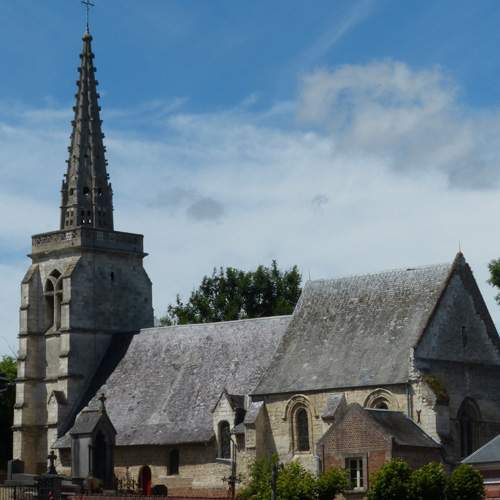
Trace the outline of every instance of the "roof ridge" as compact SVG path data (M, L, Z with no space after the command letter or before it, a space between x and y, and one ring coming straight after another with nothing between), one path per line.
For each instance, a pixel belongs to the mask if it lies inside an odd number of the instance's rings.
M338 276L335 277L318 279L306 281L306 285L311 284L350 278L369 276L376 276L386 274L390 274L399 272L403 272L421 270L428 268L437 268L444 267L451 268L455 262L449 261L436 264L423 265L419 266L415 266L404 268L397 268L382 270L377 272L357 273Z
M287 315L282 315L270 316L254 318L244 318L236 320L232 320L203 323L193 323L178 325L163 326L151 327L141 329L141 332L172 329L182 329L194 327L198 327L214 325L221 325L239 323L255 321L267 321L273 319L287 318L291 318L292 314Z

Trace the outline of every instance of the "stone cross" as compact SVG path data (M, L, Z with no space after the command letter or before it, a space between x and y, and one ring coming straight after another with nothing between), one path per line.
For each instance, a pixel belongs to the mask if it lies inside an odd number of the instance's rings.
M49 468L47 472L49 474L57 474L57 472L55 466L56 455L55 454L53 449L47 458L49 461Z
M105 402L107 399L104 393L101 393L101 394L98 399L101 401L101 410L105 410Z
M87 33L89 30L89 13L90 7L94 7L96 5L89 0L81 0L81 3L86 6L86 21Z

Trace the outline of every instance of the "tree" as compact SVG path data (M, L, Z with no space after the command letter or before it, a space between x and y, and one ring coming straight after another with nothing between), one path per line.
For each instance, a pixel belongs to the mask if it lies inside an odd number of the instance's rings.
M500 259L496 259L489 262L488 267L490 273L490 277L487 281L489 284L499 289L500 289ZM500 292L495 297L495 299L500 306Z
M270 268L261 265L254 271L245 272L231 267L226 268L214 269L212 275L204 277L198 289L192 292L188 302L184 303L178 294L174 305L169 304L166 316L157 320L158 326L166 326L174 324L185 324L215 322L291 314L300 296L301 290L301 277L296 266L283 272L278 268L277 263L274 259Z
M12 459L12 434L13 416L15 400L15 380L17 376L17 362L13 356L4 355L0 362L0 371L4 373L8 381L5 388L0 394L0 469L6 470L8 460Z
M454 470L451 476L448 484L446 488L446 500L481 500L485 498L485 492L483 479L480 473L470 465L466 464L462 464Z
M333 500L336 496L345 492L349 486L349 472L343 469L330 469L326 472L321 472L316 475L303 468L298 462L295 461L280 467L277 482L277 500ZM270 460L264 459L256 460L250 468L250 482L247 487L239 491L238 497L253 500L271 500L271 475L272 465L278 462L278 457L275 453Z
M368 500L412 500L410 480L411 476L411 470L408 464L399 458L395 458L381 467L378 472L370 477L371 486L367 493Z
M432 462L413 472L410 478L410 489L413 500L445 500L445 490L447 478L441 464Z

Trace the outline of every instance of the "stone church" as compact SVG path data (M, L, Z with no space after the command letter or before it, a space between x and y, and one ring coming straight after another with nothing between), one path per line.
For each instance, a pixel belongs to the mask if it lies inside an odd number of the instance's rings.
M500 340L472 273L462 254L445 264L307 282L292 316L159 328L153 327L152 286L143 266L143 236L114 230L112 192L107 170L90 33L84 35L67 171L62 182L61 216L59 230L32 236L31 264L21 285L19 360L14 428L14 458L23 459L27 473L41 473L47 470L47 456L53 449L58 455L57 470L83 482L91 475L110 485L114 477L131 481L148 494L154 485L165 485L172 491L228 488L224 480L234 472L246 474L253 459L278 454L282 462L297 460L315 472L332 466L349 468L353 491L362 493L368 486L368 477L387 460L398 455L416 466L435 460L450 468L500 433Z

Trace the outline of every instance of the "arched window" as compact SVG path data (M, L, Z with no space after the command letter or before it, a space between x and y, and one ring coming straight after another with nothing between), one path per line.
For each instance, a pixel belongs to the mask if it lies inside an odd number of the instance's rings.
M45 326L46 330L53 328L57 331L60 327L61 323L61 306L63 290L63 285L61 273L55 269L47 278L44 289L45 303Z
M472 398L466 398L463 402L458 412L457 417L459 425L461 452L461 457L466 457L468 456L478 449L480 436L479 435L479 422L481 418L479 408Z
M364 406L366 408L375 409L392 410L396 410L398 409L396 400L395 399L391 392L385 389L379 388L369 394L365 401Z
M220 445L219 452L219 457L228 459L231 458L231 447L230 428L229 423L226 421L219 423L219 441Z
M179 453L178 449L174 449L170 451L169 456L169 470L168 474L171 475L178 475L179 473Z
M297 411L296 416L296 425L297 447L297 451L305 452L310 450L309 429L308 413L307 413L306 409L302 408Z

